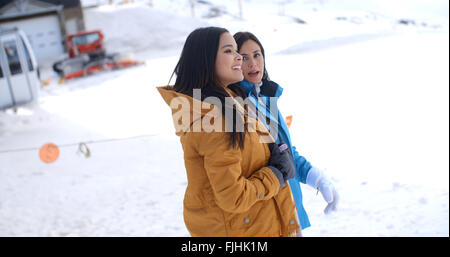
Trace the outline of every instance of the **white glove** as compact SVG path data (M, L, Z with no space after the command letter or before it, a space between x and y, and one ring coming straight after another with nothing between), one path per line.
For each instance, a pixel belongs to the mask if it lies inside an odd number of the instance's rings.
M335 188L329 179L325 175L321 170L315 167L311 167L308 173L306 180L306 184L307 184L321 192L324 199L328 204L324 210L324 214L328 214L332 211L336 211L336 207L338 203L339 197Z

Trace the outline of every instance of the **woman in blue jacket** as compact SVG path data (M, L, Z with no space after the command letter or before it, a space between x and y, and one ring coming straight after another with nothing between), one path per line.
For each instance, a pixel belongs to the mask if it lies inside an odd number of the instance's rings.
M258 114L263 114L266 119L266 124L277 124L278 133L277 142L282 142L287 143L290 148L296 169L295 177L288 181L296 204L300 224L302 229L309 227L310 223L306 212L302 203L302 194L299 182L307 184L320 191L328 205L325 209L326 214L336 209L338 199L338 195L333 185L321 170L311 165L304 157L300 155L292 144L287 126L278 108L270 108L270 104L275 102L268 100L271 98L277 100L283 92L283 88L276 83L270 80L265 65L265 61L264 48L256 36L249 32L239 32L234 35L239 51L243 58L242 71L245 79L239 84L247 94L249 99L256 107ZM271 113L271 111L276 110L277 113Z

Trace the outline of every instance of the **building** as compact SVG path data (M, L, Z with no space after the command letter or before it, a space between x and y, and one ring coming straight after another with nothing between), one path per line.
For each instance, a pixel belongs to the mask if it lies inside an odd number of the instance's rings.
M37 58L40 61L57 57L66 52L66 48L65 39L67 35L81 31L85 29L83 14L80 0L2 0L0 3L0 28L6 29L8 28L17 27L24 31L30 42Z

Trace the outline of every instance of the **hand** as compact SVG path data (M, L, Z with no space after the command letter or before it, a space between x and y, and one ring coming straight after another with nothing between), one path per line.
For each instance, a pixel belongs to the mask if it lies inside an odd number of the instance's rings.
M339 196L334 186L331 182L325 175L322 171L314 167L309 170L306 180L307 184L320 191L324 199L328 204L324 210L324 214L328 214L333 211L337 211L337 205L339 200Z
M282 144L278 145L274 143L269 144L269 146L271 153L271 157L270 157L268 166L272 166L279 170L282 174L285 181L295 177L295 167L293 163L292 156L288 146L286 144Z
M324 210L324 214L328 214L333 211L336 211L337 209L336 207L339 200L339 196L335 188L331 182L325 177L324 176L321 180L320 178L318 189L321 193L324 199L328 204Z

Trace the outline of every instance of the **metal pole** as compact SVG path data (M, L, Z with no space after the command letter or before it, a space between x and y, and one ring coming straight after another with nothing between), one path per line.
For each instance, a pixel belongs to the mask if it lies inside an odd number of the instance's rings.
M34 97L31 87L32 86L30 81L29 74L30 71L28 65L28 61L25 54L24 44L22 39L18 33L17 32L15 37L16 39L16 45L18 52L19 59L20 61L20 65L24 74L25 75L28 87L28 91L29 91L31 97L30 101L34 100L35 95Z
M195 5L195 0L189 0L190 2L191 10L191 14L194 19L195 16L195 7L194 9Z
M240 19L243 19L242 7L242 3L241 0L238 0L239 14Z

